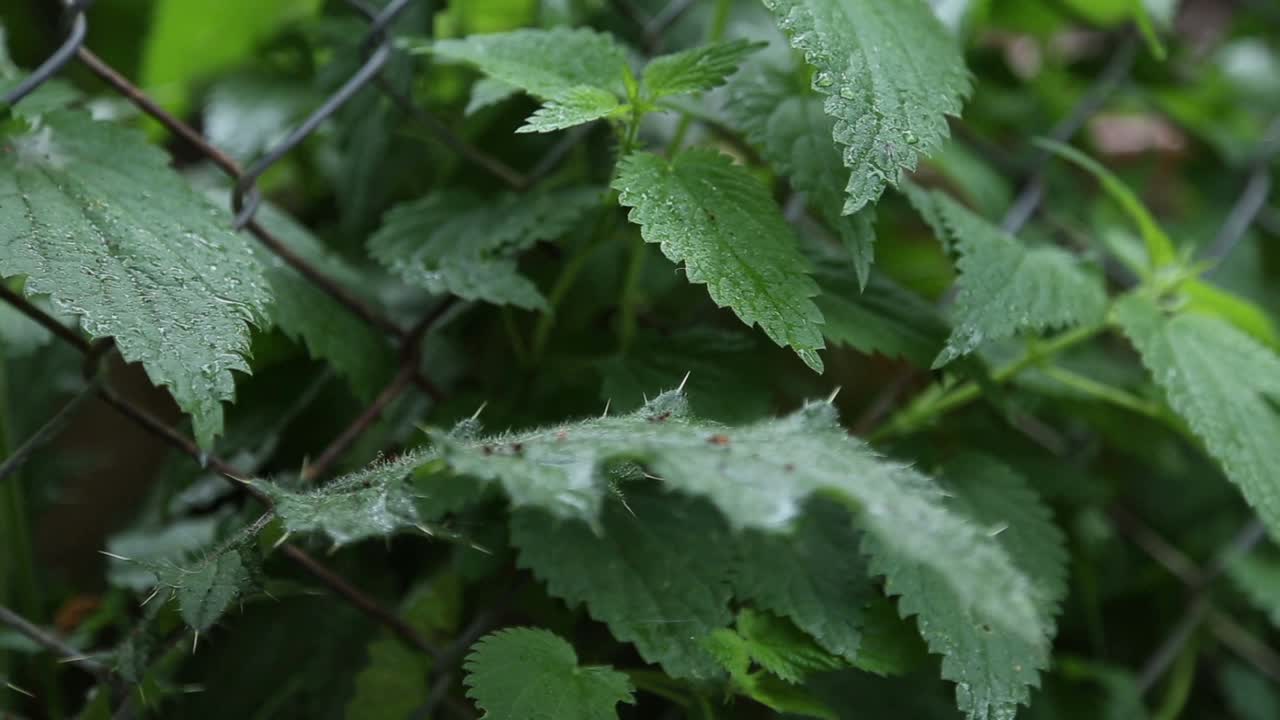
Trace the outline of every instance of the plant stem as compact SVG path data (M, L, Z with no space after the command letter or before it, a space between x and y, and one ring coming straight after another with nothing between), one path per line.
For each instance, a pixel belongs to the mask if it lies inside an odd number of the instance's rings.
M623 283L623 290L620 304L619 347L624 354L630 347L635 335L637 322L636 320L640 279L642 274L646 256L646 242L641 238L636 238L631 247Z
M1161 405L1145 400L1119 388L1105 384L1058 366L1051 366L1044 369L1046 375L1065 386L1090 397L1163 422L1167 420L1167 415Z
M1193 641L1187 644L1174 665L1160 706L1153 715L1154 720L1176 720L1181 714L1189 698L1195 677L1195 671L1198 652L1197 643Z
M936 385L919 396L915 401L896 413L878 430L870 436L872 441L908 434L943 415L965 406L981 396L980 386L975 381L967 381L948 390L944 386ZM1080 327L1033 346L1020 358L996 370L992 375L993 382L1003 383L1029 368L1055 356L1067 349L1093 338L1105 328L1102 324Z
M606 237L612 234L617 215L615 193L611 192L598 220L591 233L572 253L562 268L548 296L548 309L541 315L535 328L531 346L532 358L535 363L542 358L553 328L557 311L590 257Z

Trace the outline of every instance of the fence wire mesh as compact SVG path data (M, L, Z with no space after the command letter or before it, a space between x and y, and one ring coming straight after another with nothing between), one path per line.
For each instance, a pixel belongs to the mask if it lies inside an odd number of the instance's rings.
M392 403L414 388L438 402L445 394L420 367L424 339L454 305L451 299L442 300L411 327L403 328L289 248L255 219L262 202L257 181L356 96L370 89L384 94L398 109L423 126L445 146L515 191L537 184L582 136L584 127L571 131L524 174L476 148L382 76L395 51L392 26L413 0L392 0L380 9L362 0L346 0L346 4L367 22L361 66L287 136L245 169L196 130L169 112L85 46L92 0L73 0L64 6L65 37L57 49L21 82L0 97L0 111L9 108L45 84L76 59L112 89L220 169L234 182L230 209L233 227L250 235L362 321L393 339L401 350L398 371L380 393L301 472L310 483L322 479ZM1266 535L1259 521L1251 520L1201 568L1137 518L1118 508L1112 517L1115 528L1156 563L1178 578L1188 588L1185 610L1138 672L1139 686L1145 693L1159 682L1193 634L1203 626L1262 673L1280 682L1280 655L1253 639L1214 606L1208 594L1231 560L1251 551ZM203 452L193 440L112 388L101 365L113 348L108 340L93 343L0 283L0 298L84 355L84 387L0 464L0 483L17 471L40 447L52 441L87 400L98 397L125 418L200 464L220 473L270 509L270 500L255 487L237 482L253 474L219 456ZM279 548L286 557L348 604L365 613L414 648L432 655L444 669L457 663L470 642L480 635L491 613L484 613L447 648L435 648L401 618L296 545L284 542ZM1259 218L1271 189L1270 162L1280 150L1280 118L1273 120L1259 146L1235 206L1214 238L1206 255L1219 260L1232 251ZM1133 30L1114 36L1114 47L1102 71L1072 109L1045 134L1057 141L1070 141L1126 85L1141 45ZM1033 218L1045 202L1047 170L1054 159L1048 152L1036 152L1028 164L992 163L1005 173L1016 173L1022 187L1002 222L1006 229L1015 233ZM0 606L0 622L24 634L60 658L113 686L119 684L105 665L80 655L62 640ZM688 0L672 0L664 10L649 19L627 0L613 1L637 26L651 55L661 47L663 33L694 4ZM905 383L891 382L857 426L874 425L878 407L892 405ZM429 708L442 701L450 676L446 671L433 688ZM960 127L957 135L980 150L991 145Z

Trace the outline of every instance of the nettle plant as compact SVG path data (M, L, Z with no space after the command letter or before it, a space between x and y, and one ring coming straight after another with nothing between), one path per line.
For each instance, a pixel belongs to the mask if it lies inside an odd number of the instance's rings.
M0 131L0 272L6 279L0 335L5 347L0 612L3 707L23 717L481 717L493 720L641 718L1146 717L1143 692L1165 682L1155 716L1269 717L1276 666L1263 610L1277 617L1280 565L1250 547L1280 529L1280 366L1264 262L1225 263L1266 197L1231 212L1217 254L1199 260L1187 212L1173 212L1168 232L1145 206L1150 197L1196 197L1212 220L1234 202L1190 170L1151 194L1064 141L1107 102L1147 119L1165 113L1207 138L1201 164L1270 171L1268 155L1249 155L1249 117L1216 131L1206 88L1233 98L1222 77L1173 80L1199 58L1174 43L1169 60L1141 3L1062 3L1108 7L1115 30L1097 32L1106 66L1060 64L1026 85L978 38L1024 21L1048 38L1082 21L1062 8L872 0L635 4L509 2L390 5L384 26L369 35L340 7L272 18L168 5L149 42L184 47L172 27L259 22L235 72L183 77L189 96L165 99L241 160L267 157L234 192L239 234L205 159L241 172L180 135L164 153L165 131L58 75L7 109ZM106 541L106 587L50 567L31 527L79 493L106 450L151 454L145 492ZM161 464L153 449L41 450L93 396L178 449ZM278 143L368 58L391 61L317 129ZM1015 200L984 133L1004 135L1034 159L1026 191ZM171 428L159 400L140 410L120 387L140 369L188 418ZM131 99L129 83L82 50L85 65ZM6 58L0 88L9 93L28 76ZM1167 532L1192 553L1217 557L1202 570L1161 536ZM1136 61L1147 91L1117 89ZM1243 593L1208 594L1223 571ZM186 125L147 107L141 109L179 134Z

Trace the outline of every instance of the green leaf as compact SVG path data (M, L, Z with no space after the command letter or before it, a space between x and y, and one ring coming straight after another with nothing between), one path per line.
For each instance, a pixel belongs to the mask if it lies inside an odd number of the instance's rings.
M736 595L760 608L788 618L827 651L850 660L858 658L864 617L864 607L877 593L862 557L848 549L857 546L859 538L846 510L831 502L810 502L792 534L784 535L749 532L741 536L739 556L734 565L732 579Z
M250 324L263 316L270 297L261 270L244 238L229 231L227 213L210 205L169 168L169 158L137 132L101 122L79 112L53 112L25 133L3 138L0 156L0 276L27 275L26 293L49 295L57 308L80 316L83 328L93 337L112 337L124 358L141 363L154 383L167 386L180 407L191 415L200 446L208 448L223 426L223 402L233 398L235 386L231 370L247 371Z
M500 103L519 93L520 89L503 81L488 77L483 77L473 84L469 101L464 111L465 115L470 116L483 109Z
M889 357L903 357L918 365L927 366L936 357L946 341L948 328L935 306L895 282L882 273L872 276L865 289L861 289L846 263L816 262L815 278L823 292L814 300L824 314L823 333L831 344L848 346L866 354L879 353Z
M927 477L878 456L839 425L834 408L829 403L811 403L791 415L738 427L727 427L690 417L684 396L669 391L633 414L600 418L466 442L440 433L433 433L445 462L461 473L500 481L516 506L540 507L554 517L575 519L593 525L610 490L609 470L622 462L639 464L670 488L711 500L735 529L785 533L793 530L809 497L819 493L846 504L856 515L857 524L902 560L932 569L965 604L997 616L1003 629L1017 635L1036 638L1042 630L1031 587L1006 554L982 529L947 508L943 491Z
M736 632L721 628L711 635L712 642L735 634L733 642L740 643L751 659L766 671L789 683L800 683L810 673L834 670L846 667L846 663L826 651L815 643L814 639L786 620L771 614L745 609L737 615Z
M370 644L368 650L368 664L355 676L355 692L346 706L343 715L344 720L399 720L410 717L427 701L430 687L428 676L430 665L429 659L397 638L383 637Z
M718 675L718 665L699 641L713 630L728 625L733 616L728 606L731 593L728 580L732 552L728 530L713 508L703 502L638 489L626 491L626 499L604 504L600 535L583 522L560 520L543 512L519 511L511 521L512 542L519 548L519 563L547 583L548 592L572 604L585 603L592 618L607 624L616 639L632 643L647 662L659 663L671 677L711 679Z
M410 716L427 701L430 687L428 677L431 667L431 658L411 647L385 629L368 647L369 661L355 677L355 690L344 711L344 720L401 720ZM456 632L461 611L462 587L458 577L450 572L427 579L411 592L402 604L400 616L419 633L428 638Z
M1049 139L1036 139L1037 145L1069 161L1093 176L1135 225L1144 241L1151 268L1157 270L1177 262L1178 254L1172 241L1137 196L1125 183L1094 159L1072 147Z
M642 80L649 100L656 100L662 97L703 92L723 85L746 57L762 48L764 44L741 39L718 42L658 57L649 62L644 69Z
M157 529L135 529L109 537L107 545L110 560L107 571L108 580L112 586L141 591L150 590L155 585L155 574L150 568L165 562L177 562L214 543L222 515L205 515L198 517L184 518Z
M337 546L353 543L371 537L384 537L399 531L423 529L408 479L424 461L420 454L410 453L394 461L380 464L330 482L319 488L310 491L296 492L271 483L259 483L258 487L271 499L276 513L288 533L324 533Z
M866 288L874 254L874 212L869 208L852 215L844 215L844 186L848 172L843 166L839 150L828 138L834 131L834 121L824 112L821 96L797 93L776 78L752 78L735 84L733 100L728 109L749 140L778 172L788 176L796 190L805 193L809 201L838 235L853 261L860 287Z
M590 187L488 197L461 191L436 191L420 200L395 207L386 215L382 228L368 241L371 255L406 282L434 293L450 293L468 300L480 300L500 305L510 304L529 309L547 308L545 299L534 284L518 272L516 261L518 253L541 241L557 238L570 230L587 211L599 203L599 191Z
M974 351L984 342L1009 337L1020 331L1035 331L1098 323L1103 319L1107 303L1106 291L1100 279L1082 270L1076 258L1066 251L1053 247L1028 248L1013 236L991 224L946 195L935 191L927 194L917 190L909 192L916 206L931 204L936 222L942 223L960 256L957 265L960 274L954 310L954 327L946 346L934 362L935 369Z
M745 613L739 615L739 632L720 628L707 637L704 644L729 673L736 691L776 711L789 714L835 720L838 716L804 689L770 671L770 666L798 678L808 671L839 666L839 660L824 654L793 627L786 630L766 627L771 621L765 616ZM753 661L766 669L752 670ZM744 616L752 617L745 625L750 629L744 629Z
M1113 316L1128 337L1132 340L1156 383L1165 391L1170 406L1184 419L1264 521L1273 537L1280 536L1280 494L1275 483L1274 470L1280 466L1280 421L1273 403L1280 400L1280 357L1231 325L1215 317L1199 313L1167 314L1152 299L1134 294L1117 303Z
M214 553L191 569L168 563L150 565L161 587L171 589L178 601L181 615L186 623L197 632L203 632L212 627L235 600L247 591L253 583L253 571L250 564L257 560L245 557L239 549L229 548Z
M944 469L945 486L955 495L956 509L990 530L1020 569L1035 583L1034 595L1040 626L1038 637L1019 636L998 632L999 610L974 608L948 590L935 570L913 563L903 563L882 552L879 539L869 538L873 570L886 576L886 593L899 596L899 610L904 617L915 615L921 634L933 652L943 654L942 676L956 683L957 706L973 720L1014 717L1018 705L1030 702L1029 688L1039 686L1038 672L1048 667L1050 644L1059 607L1066 594L1066 552L1062 532L1053 524L1050 512L1019 475L997 461L979 456L962 456Z
M640 225L644 240L657 244L671 261L684 264L686 280L695 284L706 284L712 300L720 307L730 307L746 325L758 325L779 345L792 347L810 367L821 373L823 364L816 351L822 348L821 313L811 298L819 292L795 238L764 186L725 156L713 150L691 150L678 154L669 162L652 153L638 152L622 160L616 184L622 204L631 208L629 220Z
M833 138L842 147L843 164L853 172L846 185L845 214L852 214L878 199L887 183L896 185L902 171L915 169L919 157L929 155L949 136L946 115L958 115L971 85L958 44L923 0L767 0L767 4L794 46L816 70L812 86L825 97L824 111L835 120Z
M585 28L558 27L550 30L526 29L411 45L410 50L432 53L440 57L470 64L489 77L499 80L544 100L558 100L566 93L580 86L597 88L622 96L623 77L629 70L626 52L610 35Z
M1280 336L1270 316L1257 305L1249 300L1199 279L1192 279L1182 283L1179 287L1179 291L1187 300L1189 310L1216 315L1220 317L1274 350L1280 350Z
M524 126L517 129L516 133L551 132L576 126L610 116L623 107L613 93L589 86L577 86L566 91L553 100L549 101L529 118Z
M573 647L554 633L536 628L513 628L492 633L476 643L465 662L467 693L484 712L483 720L617 720L617 703L634 704L632 684L626 675L604 666L580 666Z
M198 632L210 628L252 580L239 551L231 550L213 559L186 575L178 591L181 612L186 623Z
M274 297L268 312L270 319L285 335L304 344L311 356L328 362L351 386L358 396L371 400L389 380L394 363L394 352L379 331L353 314L273 252L259 245L256 252ZM343 260L329 251L308 231L287 215L271 206L263 205L255 218L285 246L346 288L358 289L368 282Z

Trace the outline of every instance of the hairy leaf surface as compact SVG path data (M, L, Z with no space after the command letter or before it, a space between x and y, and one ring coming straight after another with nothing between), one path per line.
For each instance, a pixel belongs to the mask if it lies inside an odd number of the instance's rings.
M919 158L933 152L949 134L946 115L958 115L971 84L958 45L924 0L770 0L766 2L794 46L816 70L812 86L825 96L824 109L835 121L832 138L842 147L843 163L852 173L847 183L846 214L854 213L878 199L887 184L897 184L901 171L914 169Z
M112 337L124 358L141 363L154 383L167 386L180 407L191 415L200 446L208 447L223 428L223 402L233 399L235 386L231 370L247 371L250 325L264 316L270 296L261 269L245 239L229 231L227 213L209 204L168 167L168 157L135 131L96 121L79 112L60 111L47 114L27 131L0 141L0 275L27 275L26 292L48 294L59 309L79 316L85 331L94 338Z
M631 208L629 218L640 226L645 241L657 244L672 262L683 262L688 282L706 285L712 299L718 306L731 308L746 325L759 325L776 344L792 347L809 366L821 373L822 362L816 351L824 347L821 332L822 314L811 298L819 292L793 234L765 188L750 174L716 151L694 150L681 153L669 162L647 151L633 154L622 161L616 185L622 204Z
M600 418L466 442L439 433L435 436L443 458L458 472L499 481L517 505L539 507L556 516L594 524L610 488L609 467L621 461L639 463L670 488L711 500L735 529L791 533L808 498L819 493L839 500L855 511L857 524L903 562L918 563L933 570L965 603L998 616L1005 631L1036 638L1043 631L1032 588L997 543L976 526L946 506L944 493L932 480L900 464L881 458L839 426L834 408L826 403L811 403L791 415L739 427L727 427L690 417L684 396L669 391L633 414Z
M608 667L579 665L577 655L570 644L550 631L532 628L514 628L499 631L483 638L475 645L465 661L467 693L485 713L483 717L488 720L616 720L618 703L634 704L632 684L626 675Z
M1038 636L1017 636L997 631L998 611L973 607L946 589L935 571L913 562L903 562L883 550L878 540L868 540L873 570L886 576L886 592L899 597L899 611L905 616L915 615L921 634L933 652L943 654L942 676L956 683L957 706L973 720L1012 718L1019 704L1029 703L1029 688L1039 686L1038 672L1047 668L1054 621L1066 592L1066 554L1063 535L1053 522L1050 513L1019 475L997 461L981 456L961 456L944 469L945 487L955 495L954 506L977 523L988 528L1034 585L1034 596L1041 627Z
M399 531L419 529L421 524L412 489L407 479L424 460L417 454L409 454L397 460L377 465L328 483L322 487L307 491L293 491L268 482L258 485L272 500L275 510L288 533L324 533L336 545L344 545L372 537L383 537Z

